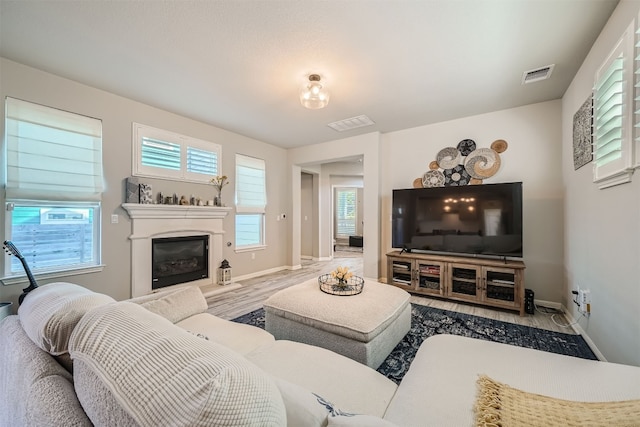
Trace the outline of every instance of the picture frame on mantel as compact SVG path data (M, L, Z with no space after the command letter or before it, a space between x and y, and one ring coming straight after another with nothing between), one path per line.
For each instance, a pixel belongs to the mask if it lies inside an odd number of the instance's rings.
M577 170L581 167L587 164L593 160L592 144L593 106L593 96L589 95L588 99L586 100L574 115L573 120L573 150L574 170Z

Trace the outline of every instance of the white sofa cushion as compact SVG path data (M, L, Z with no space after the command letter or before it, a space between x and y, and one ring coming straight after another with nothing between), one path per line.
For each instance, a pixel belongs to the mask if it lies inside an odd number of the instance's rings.
M349 412L382 416L394 395L397 388L396 384L381 374L367 366L331 351L322 348L301 343L277 339L272 345L263 346L246 355L248 359L270 374L300 386L324 398L339 408Z
M92 309L116 301L109 296L97 293L78 285L62 282L57 282L38 287L27 295L17 311L23 328L31 340L39 347L52 355L61 355L68 352L68 346L69 338L75 326L85 313Z
M311 279L298 285L281 290L267 299L264 304L265 310L278 316L292 320L299 323L365 343L372 340L402 313L409 304L410 295L405 291L393 286L382 284L366 278L362 293L354 296L337 296L324 293L319 288L317 279Z
M147 301L142 302L141 305L148 310L161 316L167 319L173 323L176 323L189 317L207 311L208 305L199 287L195 286L188 286L163 293L157 298Z
M282 426L286 421L285 408L279 392L271 378L237 353L221 345L197 337L134 303L118 302L94 310L86 314L76 327L69 343L71 357L82 362L93 371L135 421L144 426L172 425L177 426L209 425L232 426L249 425Z
M176 325L194 334L199 334L208 339L223 345L243 355L248 353L263 345L267 345L273 343L275 339L273 335L260 328L245 324L238 323L223 319L208 313L202 313L194 315L176 323Z
M635 399L640 399L640 368L578 358L493 342L452 335L435 335L425 340L399 386L395 396L384 417L388 421L407 427L431 425L436 426L455 426L474 425L475 419L473 408L476 397L478 376L482 374L521 390L561 399L593 402Z

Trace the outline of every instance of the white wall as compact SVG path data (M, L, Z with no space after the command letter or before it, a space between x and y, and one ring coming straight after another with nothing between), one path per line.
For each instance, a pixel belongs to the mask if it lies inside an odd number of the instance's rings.
M392 189L411 188L414 179L421 177L441 149L450 146L454 147L463 139L473 139L479 148L488 148L496 139L505 139L509 145L507 150L501 154L501 166L496 175L483 182L488 183L511 182L523 181L524 261L526 265L525 278L525 287L533 290L537 300L559 302L562 295L563 283L563 192L561 178L561 124L560 120L561 102L557 100L429 125L386 134L382 136L381 158L386 159L382 164L381 188L382 200L381 216L382 256L391 249L391 205ZM383 263L383 276L386 276L386 264Z
M105 265L103 272L62 277L55 280L77 283L96 291L108 294L117 299L130 298L130 249L131 223L126 213L120 206L124 199L124 179L131 175L132 148L131 143L132 122L137 122L193 137L222 144L222 172L230 177L230 184L224 188L222 194L223 202L232 206L234 197L235 154L239 153L265 159L268 200L266 222L267 249L256 252L254 261L249 253L234 253L234 214L230 214L224 221L225 235L223 240L233 242L231 247L224 246L224 256L232 264L234 276L280 267L286 264L287 221L276 221L277 214L286 213L291 197L284 190L290 181L286 171L287 153L283 149L100 90L4 59L0 57L0 96L0 117L4 117L4 97L9 96L98 118L103 121L103 157L106 188L102 201L102 260ZM170 181L140 179L152 184L154 193L159 190L166 194L200 195L204 198L212 198L214 190L211 186ZM16 302L24 284L0 285L0 300ZM120 215L118 224L110 224L111 213ZM4 135L4 120L0 118L0 135ZM0 209L0 222L4 222L4 210Z
M562 99L562 171L565 188L565 285L561 299L574 318L579 319L579 325L585 331L607 360L620 363L640 365L640 175L637 170L630 183L600 191L592 181L592 163L574 171L572 148L573 115L591 93L595 74L631 21L638 16L640 2L622 0L615 10ZM590 289L592 296L592 312L589 318L581 318L572 301L571 290L578 287Z

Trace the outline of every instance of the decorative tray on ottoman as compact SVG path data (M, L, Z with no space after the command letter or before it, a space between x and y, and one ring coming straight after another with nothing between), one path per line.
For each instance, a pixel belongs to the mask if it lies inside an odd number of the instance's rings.
M362 277L354 276L347 280L344 285L341 285L339 280L335 278L330 274L323 274L318 279L320 290L328 294L343 296L347 296L360 294L362 292L364 285L364 280Z

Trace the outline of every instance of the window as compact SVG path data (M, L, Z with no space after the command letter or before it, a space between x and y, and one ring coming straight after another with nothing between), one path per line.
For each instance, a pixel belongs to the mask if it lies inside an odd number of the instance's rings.
M219 165L221 154L221 145L177 134L160 129L133 123L133 175L147 177L204 183L208 183L212 176L218 175Z
M633 92L633 23L623 36L608 58L596 73L594 92L594 163L593 167L594 179L601 189L631 181L633 154L632 138Z
M265 246L264 224L266 205L266 193L265 164L264 160L236 154L236 193L235 197L236 209L236 248L241 250L261 247Z
M6 238L14 243L24 257L34 274L59 271L80 270L100 265L100 203L103 189L102 150L102 124L100 120L7 97L5 122L6 138ZM5 276L23 275L24 271L19 260L12 256L9 262L5 262Z
M357 207L357 190L354 188L337 188L336 191L335 215L336 221L336 237L342 238L354 235L356 235Z

